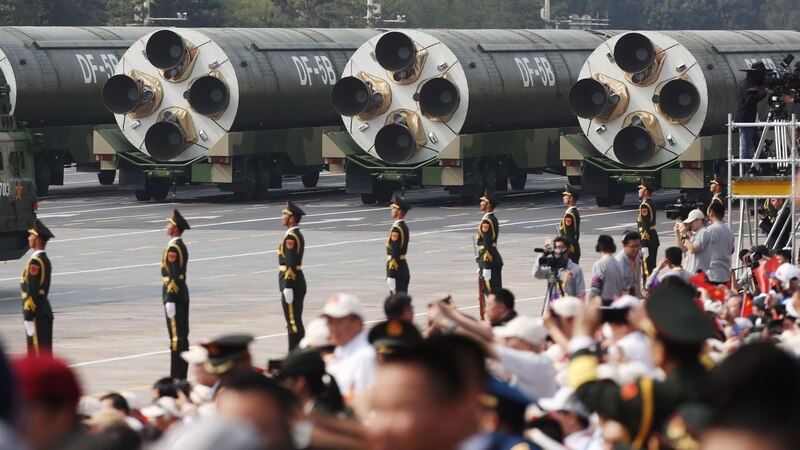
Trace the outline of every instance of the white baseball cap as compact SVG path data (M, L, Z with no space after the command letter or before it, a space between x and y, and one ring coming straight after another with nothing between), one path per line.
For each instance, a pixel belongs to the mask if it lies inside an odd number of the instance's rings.
M699 209L695 209L691 211L690 212L686 220L682 221L684 222L682 223L689 224L698 219L705 219L705 214Z
M330 297L325 304L322 312L322 316L333 318L342 318L350 315L354 315L362 318L364 317L363 308L359 299L354 295L343 293L337 293Z
M165 416L176 418L180 418L181 415L178 409L174 398L170 397L159 397L153 404L141 409L142 415L149 419Z
M180 356L188 363L193 365L205 363L208 359L208 352L206 348L197 344L196 346L190 346L189 350L181 352Z
M577 316L583 306L583 302L579 298L571 296L567 296L554 300L550 303L552 311L560 317L568 318Z
M493 334L499 338L516 338L527 342L535 346L539 346L543 345L547 337L547 332L544 326L541 318L536 318L528 316L518 316L510 321L505 325L493 328Z
M623 295L611 303L612 308L622 309L629 308L632 310L636 310L641 304L641 300L635 296L629 295Z
M553 397L540 399L537 402L540 408L546 411L552 412L559 411L566 411L571 412L583 417L589 417L590 413L587 407L580 402L574 394L574 390L570 387L565 386L560 388Z
M315 318L308 323L305 327L305 337L300 341L299 346L301 348L318 348L332 345L330 338L330 333L327 322L324 318Z
M793 265L789 263L783 263L776 269L775 274L775 278L779 280L781 283L788 284L793 278L800 279L800 269Z

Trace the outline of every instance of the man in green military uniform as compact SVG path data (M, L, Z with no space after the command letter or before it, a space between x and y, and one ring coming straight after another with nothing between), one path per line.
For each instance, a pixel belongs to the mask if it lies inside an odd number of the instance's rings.
M667 374L666 380L660 381L645 375L622 387L598 379L596 371L599 361L591 349L594 344L592 339L601 324L599 308L594 303L587 304L575 321L573 337L569 344L571 355L568 371L570 384L579 400L602 417L620 423L625 431L619 439L633 449L648 448L648 442L653 434L662 430L668 418L684 404L705 401L707 373L700 361L701 352L706 339L714 336L711 324L695 302L695 288L687 283L681 281L655 289L644 306L648 316L641 321L640 328L651 340L653 362Z
M478 252L477 261L479 265L479 275L482 277L484 294L488 295L493 292L502 288L502 274L503 260L497 248L497 242L499 234L499 224L497 219L494 214L494 211L499 202L495 195L487 190L484 195L480 200L480 204L481 210L485 213L479 225L477 232L477 242Z
M567 238L570 244L569 251L569 259L578 265L580 257L580 247L579 243L580 233L580 215L576 205L579 194L573 186L566 184L564 192L562 192L564 204L568 206L558 227L558 234Z
M294 350L305 335L305 331L302 319L303 305L306 292L306 283L302 267L302 261L305 248L304 238L298 226L305 213L302 209L295 205L291 201L287 201L286 207L282 210L282 225L288 229L278 248L278 255L279 269L278 280L281 293L281 301L287 326L289 351Z
M45 250L48 241L55 236L50 231L40 220L36 219L32 228L28 230L28 239L29 247L34 251L26 265L21 280L21 294L23 302L23 314L27 345L27 354L31 357L50 355L52 351L53 325L53 312L48 297L51 282L52 266Z
M391 295L401 292L407 292L410 279L410 273L406 258L410 238L408 227L404 220L406 214L411 208L409 203L399 196L394 196L391 205L391 214L395 221L390 229L389 236L386 243L387 261L387 285Z
M189 224L176 208L167 220L166 234L171 238L162 256L161 271L163 284L162 289L162 298L165 309L167 328L170 341L171 359L170 377L177 379L187 379L188 364L181 356L181 352L189 350L189 293L186 279L187 265L189 256L187 248L181 237L184 231L190 229Z
M660 244L659 237L656 228L657 223L655 210L650 199L655 189L649 181L642 179L638 193L641 203L638 210L637 223L639 232L641 236L642 256L645 262L645 279L655 268L658 248Z
M728 206L724 204L722 193L722 186L716 175L710 182L709 190L712 194L712 198L707 209L706 214L708 216L710 216L710 205L716 203L726 207Z

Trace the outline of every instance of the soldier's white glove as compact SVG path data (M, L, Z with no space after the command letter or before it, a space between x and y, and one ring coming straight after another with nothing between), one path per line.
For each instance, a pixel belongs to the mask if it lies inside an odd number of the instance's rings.
M480 267L476 269L476 273L479 277L482 273L482 270Z
M387 283L387 285L390 291L393 292L396 290L396 279L391 277L387 277L386 281Z
M485 281L490 281L491 279L491 269L483 269L482 273Z
M643 259L647 259L649 256L649 248L645 247L644 246L641 250L642 257Z
M165 310L166 314L169 319L173 319L175 317L176 313L176 307L174 302L166 302L165 305Z
M293 303L294 297L293 293L293 289L290 288L286 288L282 290L286 303L291 304Z
M33 321L24 321L24 324L26 331L27 336L31 337L34 335L35 329L35 325Z

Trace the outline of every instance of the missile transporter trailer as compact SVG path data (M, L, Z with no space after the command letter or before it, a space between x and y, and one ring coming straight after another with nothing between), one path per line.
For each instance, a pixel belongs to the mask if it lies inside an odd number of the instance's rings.
M559 157L559 137L565 130L577 132L577 120L564 100L587 57L608 35L576 30L403 30L386 32L369 40L356 51L333 90L331 99L335 109L343 116L346 132L327 133L324 138L323 155L332 172L346 172L347 192L360 193L364 203L387 202L395 189L415 186L441 186L453 194L472 200L486 189L501 190L525 188L527 174L546 170L564 174Z
M691 199L708 197L708 184L714 176L725 179L728 140L727 131L728 114L735 114L749 67L756 62L763 62L768 69L773 68L789 54L800 56L800 33L792 31L647 31L618 33L599 46L588 58L569 94L569 106L579 118L582 133L561 136L561 158L570 179L581 184L583 193L595 195L598 206L619 205L623 203L626 191L632 190L643 176L660 188L679 189Z
M331 89L355 49L378 32L365 29L161 29L138 40L123 56L115 76L108 80L103 88L102 101L114 113L119 128L95 132L94 153L103 170L119 169L121 188L134 191L138 200L164 200L172 186L190 183L212 183L242 199L261 197L269 188L281 188L283 175L301 175L304 186L313 187L317 184L323 164L321 147L323 132L341 129L341 119L330 104Z
M25 124L25 128L39 140L44 151L37 152L35 158L35 180L39 195L46 194L50 185L63 185L65 165L75 165L79 171L97 171L100 184L113 184L115 171L100 171L92 151L93 132L98 125L112 126L115 117L101 103L100 92L104 82L112 76L123 53L139 38L150 30L139 27L0 27L0 85L6 85L8 101L0 113L13 115L17 123Z

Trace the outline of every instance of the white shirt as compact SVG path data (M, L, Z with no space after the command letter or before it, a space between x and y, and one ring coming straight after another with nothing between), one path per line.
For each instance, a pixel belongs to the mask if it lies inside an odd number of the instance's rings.
M570 450L587 450L593 442L593 431L589 428L585 428L569 435L564 438L564 446Z
M646 336L641 332L635 331L626 335L612 344L610 348L610 352L620 352L626 361L630 362L635 361L639 361L645 364L650 372L655 370L652 360L652 357L649 343Z
M368 335L366 331L362 331L343 346L337 346L334 351L332 360L327 363L327 372L334 377L345 400L351 399L365 389L370 387L374 380L377 367L376 360L376 352L374 348L368 341Z
M299 229L299 226L296 226L288 228L285 234L286 235L288 235L295 230Z
M505 370L513 377L511 385L518 388L527 395L535 399L552 397L556 392L558 387L555 380L556 370L551 359L543 354L538 354L531 351L519 350L496 344L494 348Z

